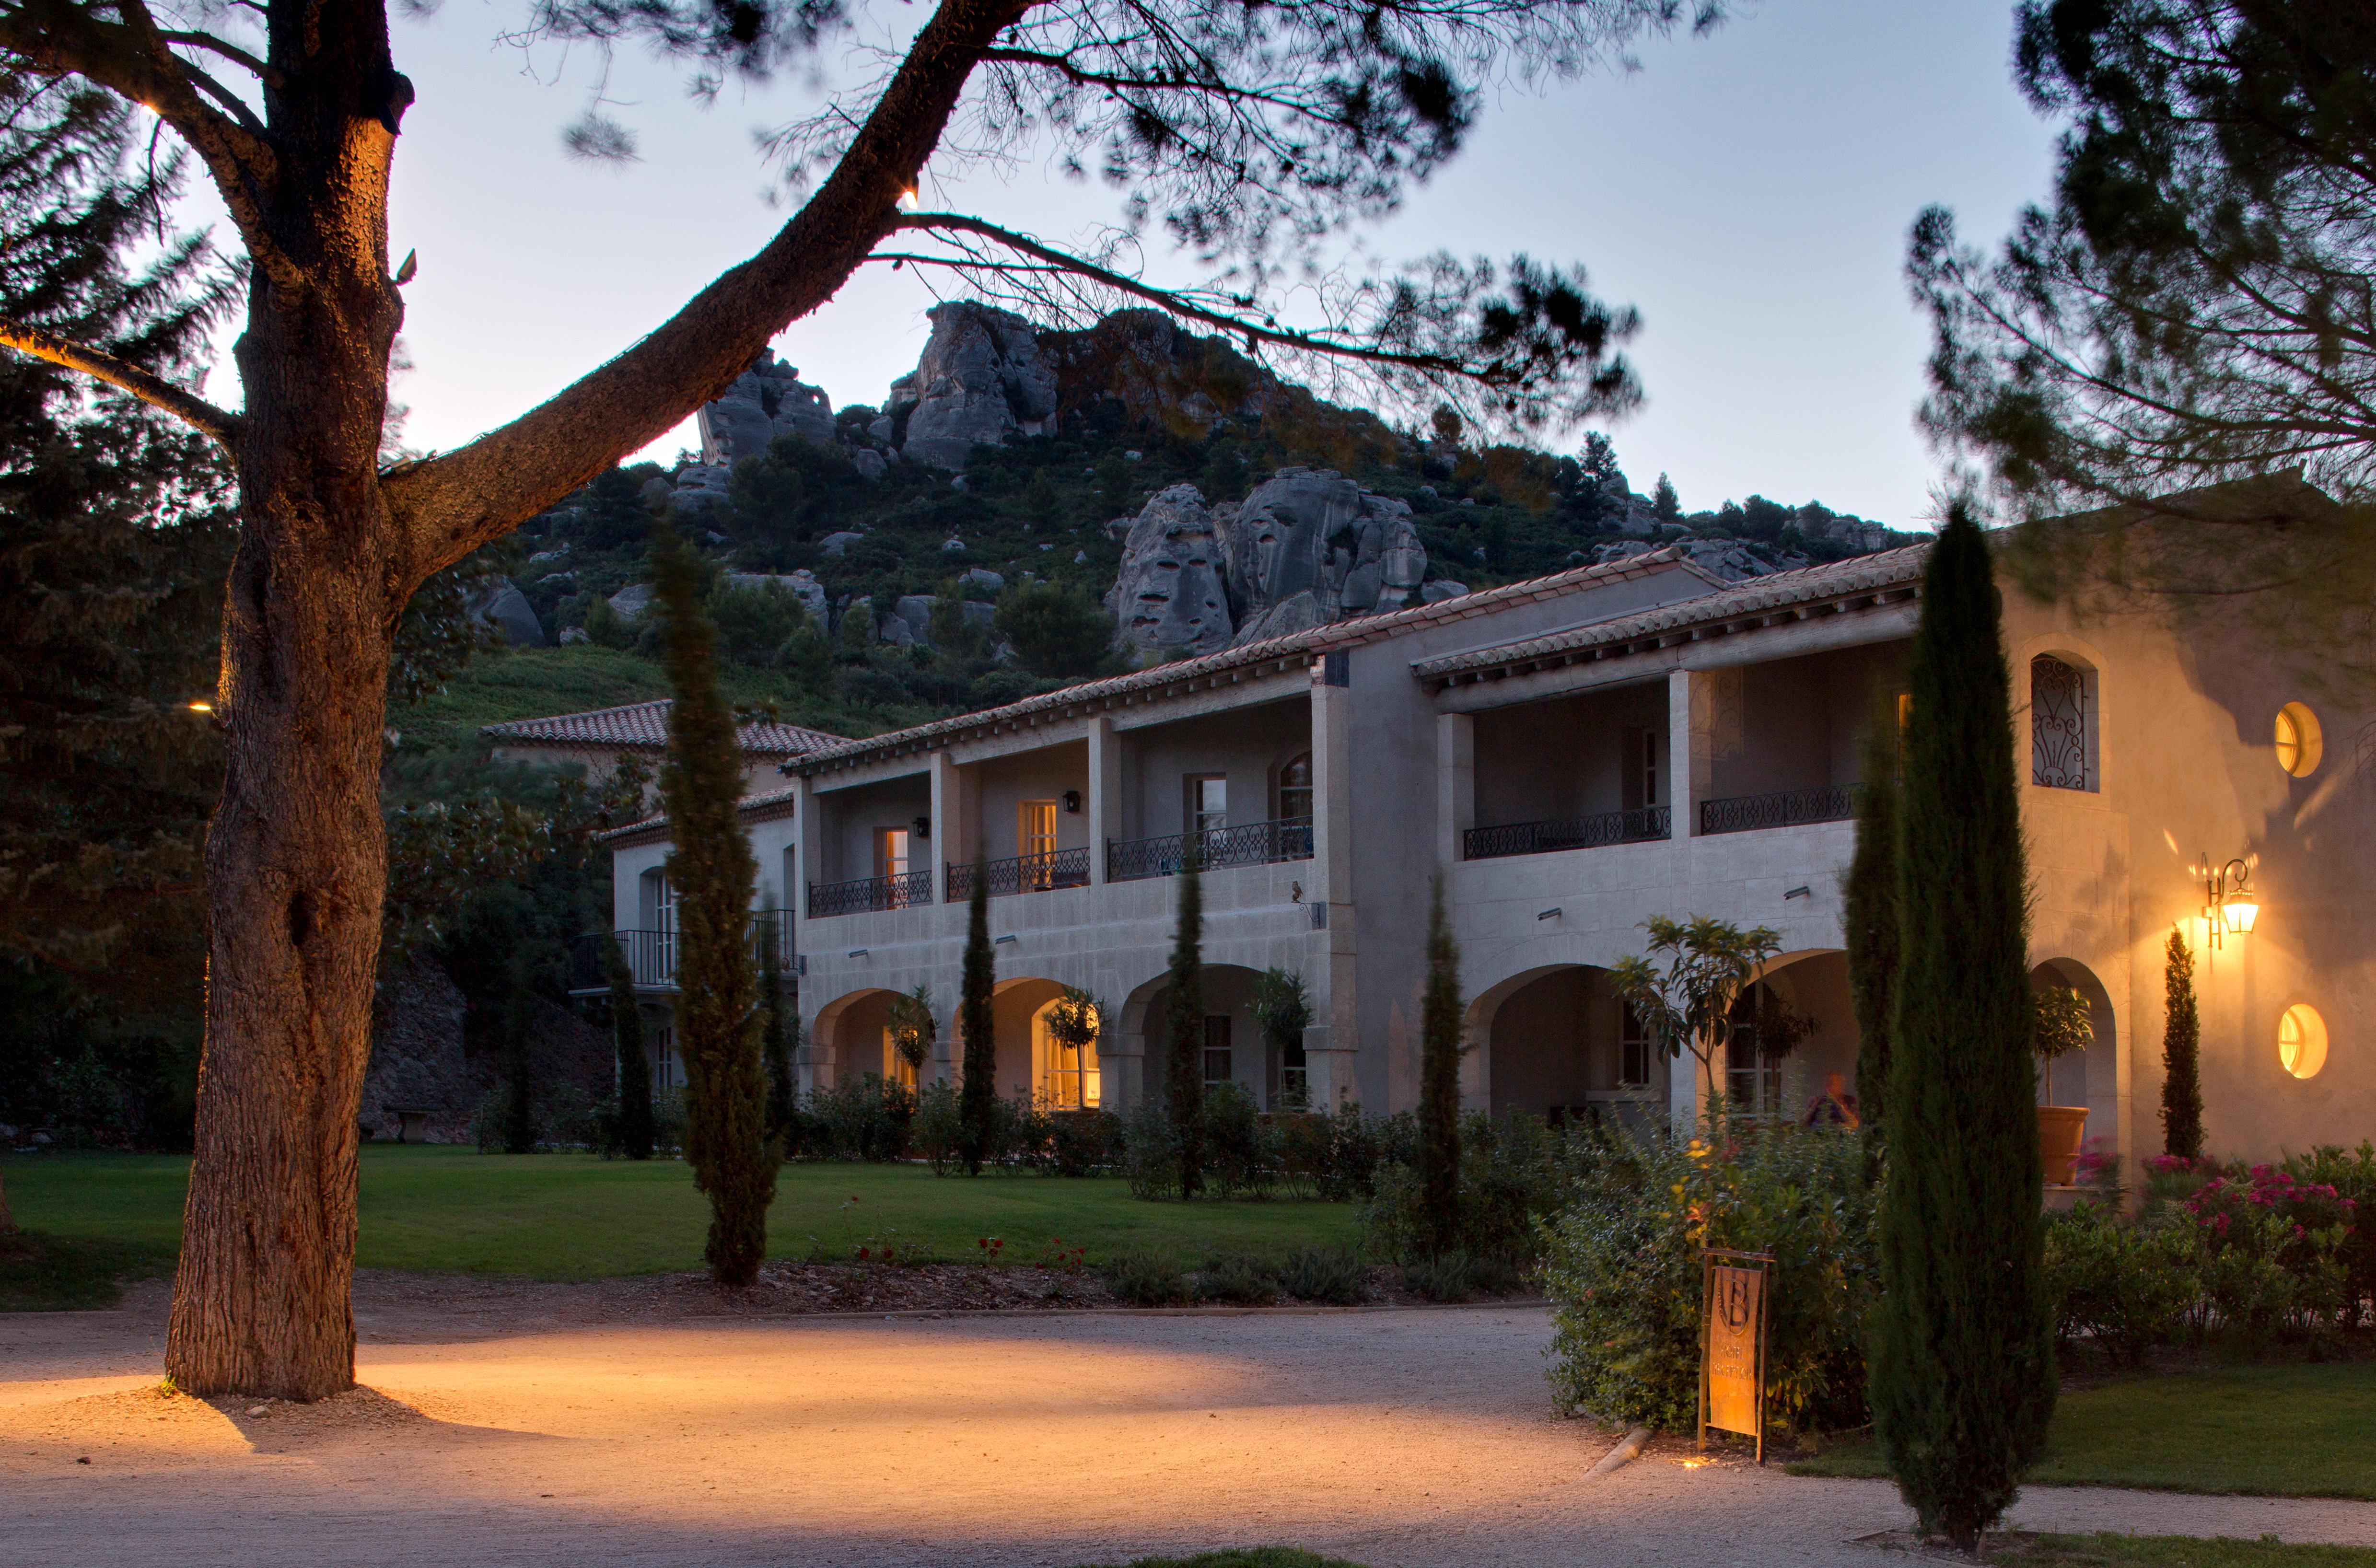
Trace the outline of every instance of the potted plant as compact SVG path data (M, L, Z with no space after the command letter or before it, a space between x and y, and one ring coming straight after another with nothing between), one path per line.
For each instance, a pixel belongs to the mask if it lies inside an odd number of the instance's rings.
M2036 992L2033 1048L2043 1067L2045 1095L2038 1111L2045 1182L2051 1186L2072 1185L2085 1134L2087 1107L2054 1105L2053 1063L2059 1057L2088 1048L2093 1039L2091 1008L2085 999L2073 988L2049 985Z

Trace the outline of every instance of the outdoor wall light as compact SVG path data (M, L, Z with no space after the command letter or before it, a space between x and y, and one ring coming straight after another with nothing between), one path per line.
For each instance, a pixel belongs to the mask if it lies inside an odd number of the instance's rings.
M1016 942L1018 938L1016 933L1008 933L998 936L993 939L993 944L1011 944Z
M852 959L861 958L869 956L869 949L861 948L848 951L847 957Z
M1538 912L1537 918L1538 921L1561 917L1563 913L1563 908L1555 907Z
M928 841L931 837L932 826L930 816L919 816L911 821L911 837L918 841Z
M2249 934L2256 925L2260 901L2250 885L2251 869L2246 859L2233 858L2223 866L2205 873L2206 902L2204 911L2209 944L2216 948L2223 946L2225 934Z
M1082 792L1074 789L1063 791L1062 798L1063 810L1066 814L1078 814L1082 809Z
M1812 886L1803 885L1787 890L1783 896L1786 901L1802 897L1812 898Z

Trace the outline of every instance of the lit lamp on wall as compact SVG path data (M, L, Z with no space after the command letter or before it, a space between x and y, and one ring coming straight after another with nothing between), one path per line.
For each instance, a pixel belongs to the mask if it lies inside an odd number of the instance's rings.
M2221 948L2226 934L2245 935L2253 930L2259 911L2259 899L2250 885L2251 866L2243 858L2236 858L2205 875L2207 903L2204 911L2209 945Z

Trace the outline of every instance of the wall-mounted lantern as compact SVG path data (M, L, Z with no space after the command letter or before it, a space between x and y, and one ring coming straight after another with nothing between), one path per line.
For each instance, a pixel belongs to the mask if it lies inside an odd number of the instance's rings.
M1082 792L1076 790L1069 790L1063 792L1062 799L1063 811L1067 814L1077 814L1082 811Z
M2209 945L2215 948L2223 947L2226 934L2249 935L2256 922L2260 906L2257 895L2251 887L2251 865L2243 858L2234 858L2219 868L2205 872L2206 905L2204 912Z
M918 841L929 841L931 837L932 825L930 816L918 816L911 821L911 837Z

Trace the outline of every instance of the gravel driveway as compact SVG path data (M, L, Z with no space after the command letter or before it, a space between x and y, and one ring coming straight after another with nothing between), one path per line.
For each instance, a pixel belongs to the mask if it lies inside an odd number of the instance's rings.
M1330 1313L1044 1313L861 1320L724 1315L688 1309L683 1291L454 1285L381 1277L359 1287L362 1391L311 1408L160 1397L162 1288L143 1288L121 1312L0 1317L0 1563L211 1564L1069 1564L1232 1544L1297 1543L1385 1568L1460 1568L1487 1564L1874 1563L1854 1538L1908 1522L1886 1484L1793 1479L1737 1465L1684 1467L1680 1446L1587 1480L1615 1434L1551 1417L1542 1375L1548 1313L1524 1307ZM2029 1526L2238 1534L2376 1544L2376 1507L2040 1488L2018 1510Z

